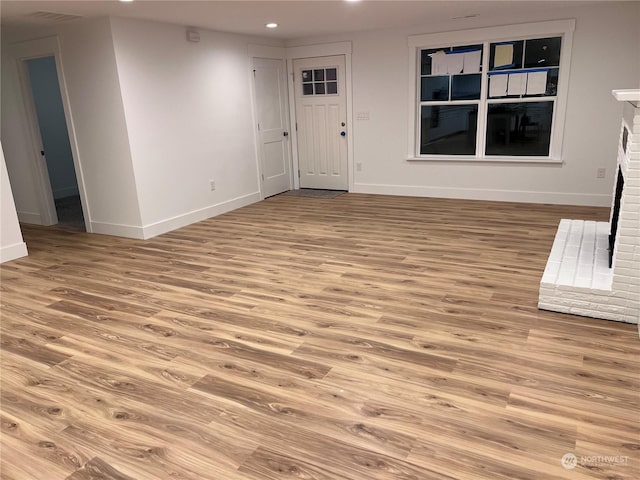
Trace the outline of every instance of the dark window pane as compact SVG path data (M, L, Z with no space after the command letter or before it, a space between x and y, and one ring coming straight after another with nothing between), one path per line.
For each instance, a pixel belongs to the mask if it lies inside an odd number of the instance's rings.
M524 41L520 40L521 41L509 42L509 44L512 44L512 50L511 63L504 65L500 65L496 66L496 46L500 46L500 43L494 43L490 44L490 50L489 69L492 70L515 69L522 68L522 64L523 48Z
M527 156L549 156L551 128L553 113L553 102L546 102L515 103L501 104L490 104L488 108L487 123L486 155Z
M326 69L326 80L330 81L334 81L337 80L337 69L335 68L330 68Z
M421 51L421 75L432 75L432 60L430 54L432 54L441 51L448 51L450 48L439 48L435 49L427 49Z
M475 154L475 149L477 125L477 105L436 105L432 106L421 106L421 137L420 154L471 155Z
M480 99L481 81L481 74L472 74L470 75L454 75L452 78L451 100L455 100Z
M337 94L337 82L328 82L327 85L327 94Z
M557 93L558 82L559 76L559 68L553 68L548 71L547 76L547 80L546 95L550 96L558 94Z
M302 73L302 81L304 82L308 82L312 81L312 71L310 70L303 70Z
M560 59L561 37L554 37L552 38L536 39L526 40L525 51L525 68L555 66L559 66Z
M310 84L304 84L302 85L303 89L303 95L313 95L313 84L309 83Z
M324 81L324 70L322 69L317 69L313 71L314 79L314 81Z
M320 94L321 95L325 94L325 84L323 83L315 83L315 94L318 95Z
M423 77L421 80L421 101L442 100L449 100L449 76L435 76L433 77Z

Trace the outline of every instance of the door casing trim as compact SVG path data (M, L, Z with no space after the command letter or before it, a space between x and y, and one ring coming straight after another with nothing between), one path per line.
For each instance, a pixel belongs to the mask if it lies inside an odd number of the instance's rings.
M38 195L40 199L42 220L46 224L57 223L57 215L55 215L55 205L50 185L48 175L44 168L39 150L41 145L38 121L36 115L26 69L26 61L30 59L52 56L54 57L71 150L79 193L81 200L86 232L92 234L91 217L77 141L64 70L58 35L37 39L18 42L10 45L10 54L16 66L20 86L19 93L21 97L21 107L24 123L30 139L32 155L35 162L31 163L30 168L40 188Z
M291 148L293 169L294 189L300 189L300 183L298 175L299 165L297 131L295 127L297 121L295 103L295 85L293 75L293 59L299 59L343 55L345 59L345 81L347 129L347 165L348 189L352 192L354 185L354 170L353 153L354 149L353 136L352 77L352 42L337 42L336 43L320 44L316 45L287 47L286 52L288 79L289 106L291 123Z

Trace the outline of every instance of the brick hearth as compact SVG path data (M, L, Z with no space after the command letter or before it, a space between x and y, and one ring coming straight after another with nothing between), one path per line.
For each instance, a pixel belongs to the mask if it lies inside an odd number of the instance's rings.
M631 323L640 323L640 90L619 90L612 92L618 101L625 102L618 151L617 173L619 167L624 177L624 188L620 202L620 211L611 269L608 260L608 239L611 223L563 219L560 223L540 285L539 304L540 309Z

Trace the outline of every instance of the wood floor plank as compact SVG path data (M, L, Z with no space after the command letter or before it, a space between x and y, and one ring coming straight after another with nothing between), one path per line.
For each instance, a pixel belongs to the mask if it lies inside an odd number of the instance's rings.
M98 457L94 457L81 468L69 476L66 480L135 480L131 477L123 474L103 460Z
M283 479L478 480L634 480L640 476L640 348L636 326L537 310L538 286L561 217L608 221L608 209L579 207L346 194L330 200L278 196L145 241L95 235L64 227L22 226L30 256L0 266L1 474L2 480L278 480ZM559 462L566 452L578 455L578 467L568 472Z

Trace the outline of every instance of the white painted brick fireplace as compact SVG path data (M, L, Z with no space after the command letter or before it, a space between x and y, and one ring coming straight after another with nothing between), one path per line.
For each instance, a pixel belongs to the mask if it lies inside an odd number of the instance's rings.
M538 308L541 309L630 323L640 323L640 90L616 90L612 92L617 101L624 102L622 123L618 145L617 167L614 176L613 203L609 222L599 222L563 219L560 223L540 285ZM610 267L610 248L612 252Z

